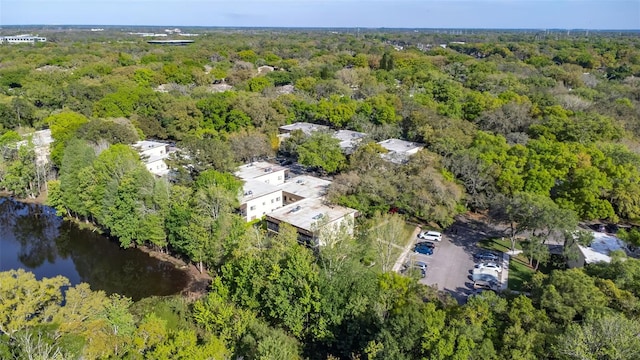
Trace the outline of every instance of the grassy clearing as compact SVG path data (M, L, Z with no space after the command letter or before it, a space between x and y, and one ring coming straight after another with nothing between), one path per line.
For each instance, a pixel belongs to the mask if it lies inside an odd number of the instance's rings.
M404 222L402 229L393 240L391 244L385 243L378 248L378 245L374 244L369 248L366 256L368 261L375 262L373 269L378 271L382 271L380 255L391 262L390 266L392 266L401 255L408 244L413 244L416 238L412 235L415 229L415 225Z
M527 258L523 254L519 254L510 258L509 268L508 289L515 291L522 291L525 283L529 281L535 272L535 270L529 266ZM485 249L498 252L505 252L511 250L511 243L509 239L489 239L478 242L478 245ZM520 244L516 242L516 249L520 250L522 249Z

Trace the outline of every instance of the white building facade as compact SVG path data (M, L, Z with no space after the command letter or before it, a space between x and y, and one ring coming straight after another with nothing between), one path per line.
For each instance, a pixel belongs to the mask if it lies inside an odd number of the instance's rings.
M0 43L15 44L28 43L45 42L48 40L44 37L33 36L28 34L24 34L22 35L8 36L0 37Z
M145 141L139 141L132 145L140 153L141 159L149 171L153 174L159 177L166 176L169 172L169 168L165 161L169 157L171 152L169 144L153 141L143 140Z

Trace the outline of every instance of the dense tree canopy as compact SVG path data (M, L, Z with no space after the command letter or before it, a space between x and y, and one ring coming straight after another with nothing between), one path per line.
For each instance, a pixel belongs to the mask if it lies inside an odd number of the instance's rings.
M638 259L614 257L611 263L579 269L538 272L524 285L527 295L483 293L460 306L410 277L390 272L392 239L401 236L402 218L447 228L462 211L488 211L493 220L507 225L514 249L520 239L530 265L547 264L546 242L551 233L564 233L563 257L571 258L576 244L586 244L592 239L574 231L579 219L637 223L640 219L640 49L636 35L623 33L495 32L454 34L366 29L356 35L352 32L261 30L244 31L204 30L193 44L181 47L157 47L117 29L108 29L96 40L79 31L51 33L51 42L34 46L0 46L0 189L23 199L44 193L61 215L87 223L119 240L122 247L145 246L182 257L215 276L206 296L189 304L183 298L147 299L134 303L120 296L91 291L85 283L70 287L66 278L37 279L22 270L0 273L0 358L104 358L413 359L638 359L639 273ZM299 246L295 230L283 225L278 235L267 234L264 227L249 225L236 213L241 184L232 174L239 163L275 157L333 177L327 200L359 210L355 235L338 233L323 250ZM180 148L169 162L173 171L168 180L151 176L130 143L147 138L166 140ZM368 135L346 154L329 132L294 132L281 142L278 127L299 121L364 132ZM376 143L392 137L421 143L425 147L401 165L384 160L386 150ZM46 166L29 134L48 127L52 132L51 164ZM640 245L637 228L619 233L630 245Z

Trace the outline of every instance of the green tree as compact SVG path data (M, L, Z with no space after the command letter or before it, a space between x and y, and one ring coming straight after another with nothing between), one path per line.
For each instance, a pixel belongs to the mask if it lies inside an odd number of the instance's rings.
M548 282L544 287L542 295L540 299L540 307L545 310L551 319L558 322L563 325L568 325L570 322L584 318L591 311L600 311L605 307L607 300L605 296L595 283L595 279L587 275L579 268L562 271L557 270L552 272Z
M247 82L247 87L249 91L254 92L261 92L268 87L272 85L272 83L268 77L260 76L259 77L255 77L251 79Z
M346 163L346 159L341 150L339 144L339 140L332 137L331 134L323 132L315 132L305 140L302 144L297 147L299 162L304 165L314 167L320 168L328 173L334 173L345 167Z
M524 254L529 258L529 265L533 267L533 263L535 260L535 266L534 270L538 270L539 265L547 263L550 258L550 255L548 246L544 244L544 239L537 236L532 236L525 241L522 246Z
M64 112L51 116L45 119L45 122L49 125L54 143L50 146L52 147L50 156L52 161L55 165L60 166L64 155L64 150L69 140L70 140L75 136L78 129L84 124L88 122L88 119L83 115L73 112Z
M637 335L640 331L640 324L632 319L628 319L619 314L606 314L589 313L582 324L570 324L567 330L558 340L557 350L562 359L610 359L629 360L637 358L640 353L640 340Z
M0 272L0 319L0 332L12 338L17 332L26 328L50 321L51 317L57 312L63 299L61 290L61 286L69 286L69 280L61 276L36 280L33 273L19 269Z

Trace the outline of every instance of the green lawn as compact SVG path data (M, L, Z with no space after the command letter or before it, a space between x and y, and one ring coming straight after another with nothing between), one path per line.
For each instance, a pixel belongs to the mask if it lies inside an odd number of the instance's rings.
M529 266L527 258L521 254L511 257L509 267L508 289L515 291L522 291L524 283L530 280L535 272L535 270ZM505 252L511 250L511 243L509 239L489 239L478 242L478 246L485 249L498 252ZM521 250L520 244L516 242L516 249Z
M394 262L399 258L407 244L413 244L415 241L415 237L411 236L416 226L405 222L403 229L402 234L400 234L394 239L393 244L396 246L392 246L390 250L390 258L394 260L391 261ZM374 253L378 250L373 245L369 250L367 257L370 261L375 261L376 254ZM372 267L378 271L382 271L381 264L377 263Z

